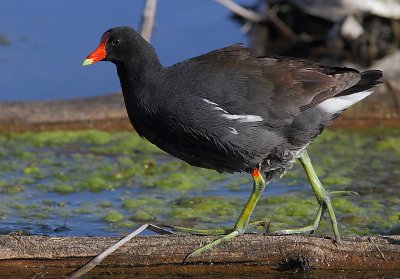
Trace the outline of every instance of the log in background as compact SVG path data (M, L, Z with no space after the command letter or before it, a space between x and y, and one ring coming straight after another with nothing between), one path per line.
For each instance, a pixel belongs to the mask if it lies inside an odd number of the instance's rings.
M128 119L125 107L121 93L107 95L87 98L64 100L42 101L0 102L0 132L17 132L26 131L84 129L123 130L132 129ZM390 126L400 126L400 83L398 88L394 86L389 86L390 80L388 82L378 87L373 94L358 104L344 112L343 115L334 121L334 126L346 128L361 127L369 127L372 125L382 124Z

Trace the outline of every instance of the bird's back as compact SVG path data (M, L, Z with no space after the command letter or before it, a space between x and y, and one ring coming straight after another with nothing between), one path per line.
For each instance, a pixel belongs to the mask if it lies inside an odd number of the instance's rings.
M280 57L255 57L248 49L235 45L178 63L165 70L165 79L156 95L159 103L155 119L158 129L149 140L168 152L196 166L211 168L220 171L243 171L261 163L266 170L288 167L305 147L343 110L365 97L371 92L371 88L380 82L381 71L369 71L361 73L353 69L336 67L325 67L306 60Z

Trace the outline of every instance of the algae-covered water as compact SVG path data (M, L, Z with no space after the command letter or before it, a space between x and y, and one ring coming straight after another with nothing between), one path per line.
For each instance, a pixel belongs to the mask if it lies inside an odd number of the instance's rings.
M144 223L164 223L185 226L210 227L233 226L252 188L252 182L249 174L221 174L214 171L192 167L166 154L131 132L94 131L63 131L9 134L0 135L0 233L20 232L30 234L59 236L114 235L124 234ZM329 130L324 132L308 150L322 181L328 190L353 190L359 193L360 197L335 197L333 201L342 234L387 234L400 232L400 129L378 128L364 130ZM270 219L270 230L291 228L310 224L317 210L317 205L300 164L296 164L282 179L273 181L267 188L253 215L252 220ZM325 219L317 233L331 234L329 222Z

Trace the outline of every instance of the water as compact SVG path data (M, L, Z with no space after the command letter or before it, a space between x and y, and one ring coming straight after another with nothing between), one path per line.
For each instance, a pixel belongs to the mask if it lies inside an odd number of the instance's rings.
M251 192L252 182L249 174L220 174L214 171L192 167L169 156L131 132L80 131L76 132L46 132L0 135L0 234L21 231L27 234L61 236L122 235L145 223L162 223L186 226L209 227L228 227L233 225ZM320 178L329 191L346 190L357 191L362 197L341 197L332 199L338 219L340 231L344 234L394 234L400 232L400 155L400 129L388 129L376 128L359 131L325 131L310 148L309 152ZM281 179L275 179L266 189L253 214L253 221L269 218L271 222L271 230L293 228L310 224L318 206L301 167L297 164ZM317 233L332 235L330 224L324 220Z
M120 87L114 67L108 63L101 63L95 68L82 68L82 61L97 45L103 32L114 26L129 25L137 29L145 1L129 0L110 1L102 0L68 1L64 0L43 0L39 1L5 0L0 3L0 101L25 100L62 99L99 95L118 91ZM183 0L170 0L166 1L158 1L158 6L152 43L156 49L163 64L170 65L180 61L233 43L246 42L246 37L240 32L238 24L229 19L230 13L225 8L213 1ZM241 3L254 3L248 0Z

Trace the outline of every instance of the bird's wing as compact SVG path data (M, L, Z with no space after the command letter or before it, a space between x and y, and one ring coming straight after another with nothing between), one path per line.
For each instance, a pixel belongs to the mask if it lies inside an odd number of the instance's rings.
M180 108L173 108L175 113L187 113L186 118L192 119L199 128L205 124L195 120L217 117L251 123L249 122L262 119L263 125L271 127L281 127L289 124L293 121L293 117L303 111L311 108L353 86L360 80L360 73L354 69L334 67L324 67L302 59L278 57L255 57L250 50L239 45L233 45L185 61L168 68L171 75L179 73L181 81L187 82L185 87L171 89L181 93L173 95L180 99L173 104L181 103Z

